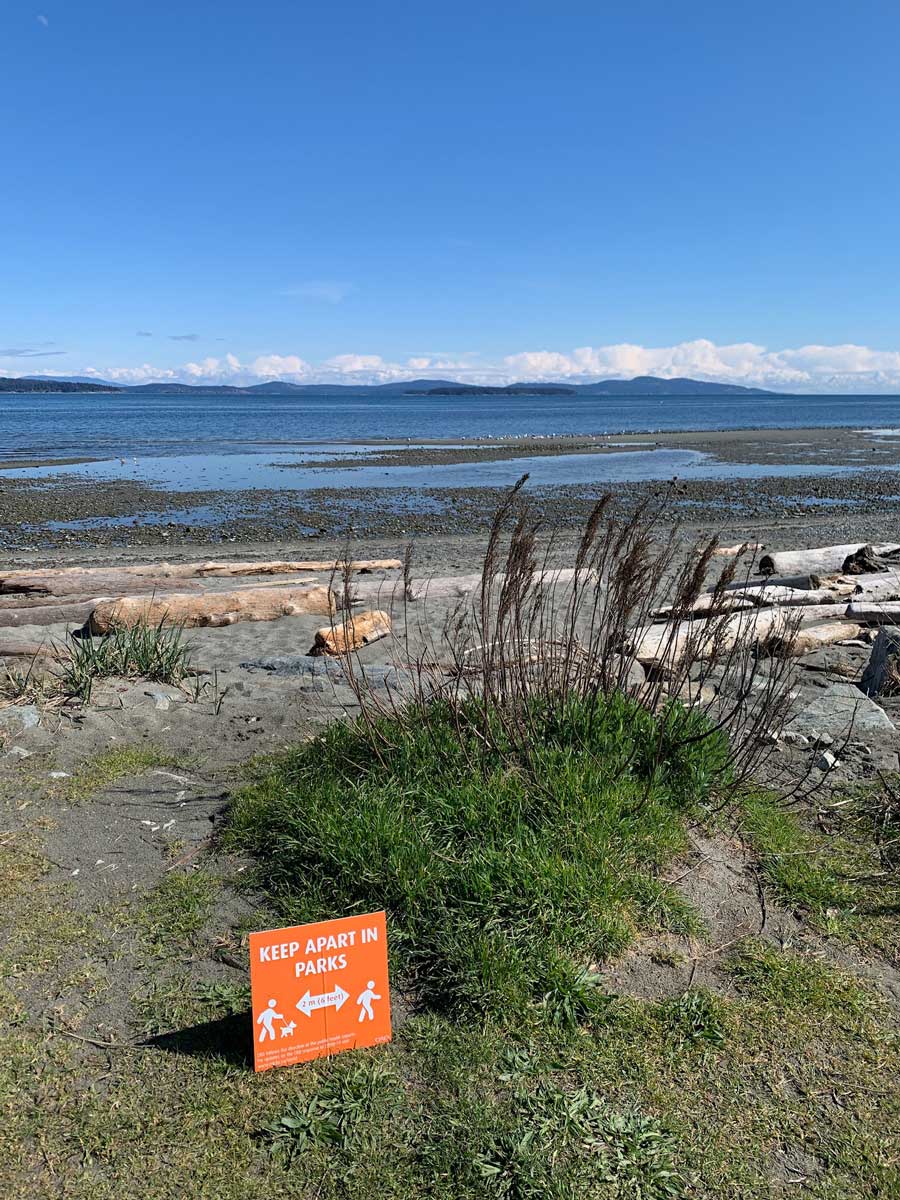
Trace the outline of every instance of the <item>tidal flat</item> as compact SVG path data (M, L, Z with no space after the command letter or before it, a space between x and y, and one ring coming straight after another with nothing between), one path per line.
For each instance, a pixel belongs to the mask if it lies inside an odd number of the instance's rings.
M578 528L598 496L611 489L625 508L650 500L664 503L664 519L691 527L714 526L727 536L752 537L787 526L814 529L824 541L878 537L894 527L900 507L900 440L896 430L790 429L689 432L602 437L537 438L403 445L395 443L340 444L274 452L262 446L242 453L22 464L0 471L0 543L8 554L37 554L99 546L118 554L134 547L244 545L360 538L417 539L466 537L483 533L507 489L526 471L535 512L545 527L563 530Z

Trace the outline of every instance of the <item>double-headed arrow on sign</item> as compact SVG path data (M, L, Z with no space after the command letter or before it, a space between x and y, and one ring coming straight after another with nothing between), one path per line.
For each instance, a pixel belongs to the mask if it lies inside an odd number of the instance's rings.
M309 989L296 1004L297 1009L309 1017L314 1010L333 1006L337 1012L349 997L349 993L339 985L331 992L311 996Z

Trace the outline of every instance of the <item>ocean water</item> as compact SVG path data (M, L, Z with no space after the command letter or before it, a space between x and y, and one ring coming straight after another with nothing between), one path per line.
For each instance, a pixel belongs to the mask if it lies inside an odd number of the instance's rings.
M54 479L64 475L96 481L131 481L149 484L170 492L266 490L303 491L314 489L454 488L509 487L528 472L528 488L662 481L677 477L684 481L787 477L851 476L867 470L868 466L822 464L738 463L723 461L697 451L674 448L644 449L597 454L590 453L538 456L470 463L382 466L366 465L366 456L377 448L371 444L353 448L360 465L348 468L329 466L326 459L339 448L333 447L321 456L305 449L296 453L261 448L258 452L155 455L120 459L116 458L62 466L15 468L2 471L2 478ZM295 464L300 461L316 464L299 468Z
M900 428L900 396L688 397L607 398L555 396L406 397L365 394L239 397L132 394L0 394L0 461L68 457L137 458L169 456L245 454L312 443L395 441L456 441L467 438L601 434L740 428L845 427Z

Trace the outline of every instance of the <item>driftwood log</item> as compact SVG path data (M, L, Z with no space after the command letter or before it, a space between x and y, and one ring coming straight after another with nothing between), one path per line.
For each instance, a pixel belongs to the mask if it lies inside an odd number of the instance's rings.
M230 625L239 621L266 621L289 615L308 614L332 615L334 611L334 598L330 589L322 585L308 585L299 587L243 589L202 594L174 593L144 597L123 597L98 603L86 622L86 632L100 635L141 624L157 625L162 623L187 627L214 627Z
M7 577L0 581L0 603L5 607L29 600L46 603L52 599L103 595L136 594L171 590L172 580L161 575L145 576L131 576L115 569L102 569L84 573L61 574L57 577L41 573L24 575L12 581ZM183 584L184 589L192 591L201 589L200 582L187 580Z
M801 590L814 590L822 587L823 581L819 575L805 573L796 575L774 577L769 575L763 578L754 578L747 580L736 580L727 585L725 591L744 591L761 588L778 586L789 587Z
M854 586L853 600L860 599L870 601L887 601L900 599L900 571L892 570L878 573L868 573L856 576L848 576L847 580L853 580Z
M789 654L794 657L802 656L828 645L851 640L857 638L862 631L862 625L844 619L819 623L797 630L793 637L773 635L766 639L764 645L767 652L775 656Z
M760 559L759 568L761 574L766 575L816 574L821 575L845 573L845 564L854 562L854 556L867 547L865 543L856 543L830 546L806 550L788 551L766 554ZM894 553L900 554L900 547L896 544L883 544L872 548L879 556Z
M716 548L713 552L714 557L737 557L744 553L756 553L764 549L763 545L759 543L741 543L731 546L721 546Z
M896 685L900 678L898 670L898 658L900 658L900 630L890 629L882 629L878 633L871 652L869 661L862 674L860 685L862 692L869 697L876 697L882 695L890 684Z
M721 594L705 593L696 598L688 608L677 608L668 605L651 611L652 618L669 619L676 615L685 619L706 618L726 612L735 612L757 608L760 606L755 598L740 593L723 591Z
M858 600L854 599L847 607L846 613L849 618L865 625L900 625L900 601L871 602L863 599Z
M80 625L84 623L94 608L103 603L111 601L109 597L94 597L88 599L68 600L61 602L20 608L0 609L0 629L34 625L39 626L72 623Z
M895 569L900 561L900 547L878 546L867 544L859 550L848 557L844 564L843 571L851 575L858 575Z
M693 603L689 609L677 612L679 617L702 617L729 612L734 612L775 607L783 608L832 606L846 603L852 591L853 584L848 584L840 589L828 587L806 590L784 586L756 587L739 590L702 593ZM653 611L652 616L666 618L675 615L675 610L671 605Z
M753 644L767 643L776 639L784 652L794 631L825 623L845 621L844 607L831 604L792 608L781 607L747 610L727 618L709 622L686 620L644 626L635 630L631 636L627 647L638 661L648 666L661 667L674 666L687 657L706 658L731 651L741 642ZM858 631L860 622L852 619L846 622Z
M18 642L0 642L0 660L15 658L37 659L47 657L56 657L53 648L45 643L29 642L22 641Z
M400 569L403 563L397 559L372 559L368 560L350 560L347 564L333 560L275 560L255 562L210 562L179 564L165 563L108 567L70 567L6 572L0 579L0 593L11 594L37 593L56 596L94 592L124 593L157 589L164 590L171 585L171 580L200 580L204 578L278 575L316 571L340 573L347 569L353 572ZM201 586L186 584L188 588Z
M313 656L337 656L360 649L366 645L391 635L391 620L387 611L375 610L360 613L339 624L322 627L316 631L313 645L309 653Z
M413 581L407 586L400 580L377 580L351 583L351 596L354 603L392 594L402 597L414 602L430 599L459 599L481 589L483 577L481 573L447 577L435 577ZM532 577L532 584L551 588L561 584L571 584L577 576L586 583L591 577L591 572L584 570L577 571L573 568L548 568L535 571ZM492 587L497 588L502 585L504 576L498 575L492 578Z

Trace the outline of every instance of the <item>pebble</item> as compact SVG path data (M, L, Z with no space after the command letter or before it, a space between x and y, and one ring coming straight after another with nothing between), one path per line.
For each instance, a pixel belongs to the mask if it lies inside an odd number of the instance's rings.
M806 735L789 731L786 731L782 736L782 740L788 745L800 747L806 747L810 745L810 739Z
M15 745L6 753L4 757L11 758L25 759L31 756L31 752L21 746Z
M838 761L836 757L832 752L825 750L820 753L815 760L815 766L821 770L826 771L834 769L838 766Z

